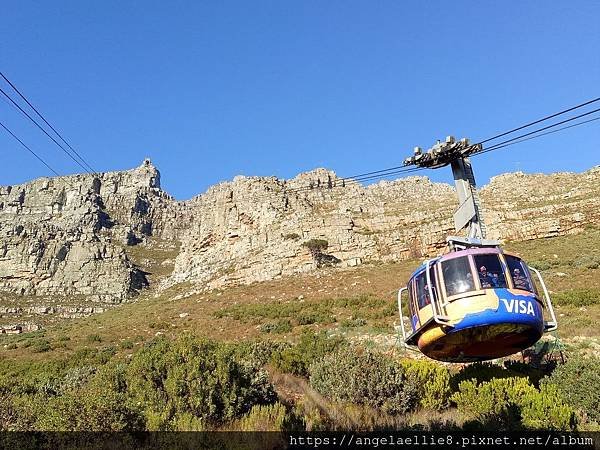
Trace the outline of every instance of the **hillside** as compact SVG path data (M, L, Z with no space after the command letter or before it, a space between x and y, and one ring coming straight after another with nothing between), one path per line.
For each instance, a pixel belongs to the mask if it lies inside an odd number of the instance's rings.
M396 429L429 430L599 430L597 370L600 365L600 230L597 213L598 168L582 174L529 175L511 174L498 177L480 191L485 202L495 207L484 211L494 236L505 238L505 248L542 270L552 295L559 322L558 332L547 338L551 348L562 342L567 364L523 363L520 353L488 365L439 364L401 347L393 326L398 323L395 295L425 254L438 251L450 222L443 217L452 212L452 188L416 178L356 189L356 197L335 200L364 205L348 213L353 225L347 229L329 221L343 213L333 207L335 191L304 193L293 210L265 216L271 206L250 208L250 198L239 200L231 185L260 184L258 180L239 179L186 202L177 202L160 190L158 172L148 163L134 171L102 175L103 185L82 183L88 178L71 177L62 189L61 206L49 211L61 179L13 188L25 193L23 201L3 200L2 322L41 325L41 330L0 336L0 430L365 430ZM341 263L319 267L303 244L311 237L329 240L329 252ZM436 208L410 209L406 198L423 200L434 194L448 202ZM306 263L288 271L270 272L275 260ZM408 241L412 233L434 232L430 241ZM260 245L244 246L258 235L265 236ZM310 224L309 234L288 236ZM310 222L320 215L331 227ZM388 253L406 243L406 253ZM207 233L214 237L208 244L198 240ZM72 191L86 192L76 203ZM100 249L90 255L81 249Z
M207 192L187 201L176 201L161 189L159 172L148 159L140 167L128 171L39 179L23 185L0 187L0 324L9 329L34 330L65 319L106 311L115 305L147 297L141 293L163 296L176 291L197 292L316 273L321 262L315 260L304 244L313 238L328 241L325 260L342 270L363 265L395 263L438 253L452 229L451 215L456 205L451 185L432 182L425 177L412 177L368 186L354 185L333 187L340 183L335 173L322 169L301 174L293 179L242 177L211 187ZM579 233L587 226L600 224L600 167L578 174L527 175L519 173L498 176L480 190L490 237L511 241L520 241Z
M597 372L600 362L600 267L600 229L589 227L580 234L512 243L505 246L541 267L552 293L559 322L558 336L564 345L567 364L558 366L521 365L521 354L489 366L469 365L462 367L431 362L399 347L393 326L398 320L394 294L419 261L368 264L346 269L324 268L312 274L299 274L277 280L201 292L187 282L164 289L143 290L136 300L89 317L69 320L37 332L0 336L0 429L24 430L158 430L374 430L379 429L450 430L528 429L597 430L599 425ZM193 404L210 405L220 398L238 405L235 413L212 413ZM362 391L332 389L332 386L361 386L364 382L372 396L364 396ZM213 374L219 374L221 387L205 392L194 380L214 386ZM227 391L249 381L245 372L254 366L250 390ZM539 380L550 373L549 381L567 397L567 402ZM482 384L472 389L459 383L473 376ZM496 395L506 395L506 403L489 401L489 388ZM389 404L390 394L403 394ZM416 386L410 377L422 377ZM347 370L351 380L342 379Z

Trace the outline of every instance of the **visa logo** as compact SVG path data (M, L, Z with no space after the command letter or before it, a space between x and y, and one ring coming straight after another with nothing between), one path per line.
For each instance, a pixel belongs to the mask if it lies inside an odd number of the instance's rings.
M511 299L512 300L500 299L504 304L507 311L511 313L515 313L526 314L530 315L535 316L535 312L532 303L525 300L521 300Z

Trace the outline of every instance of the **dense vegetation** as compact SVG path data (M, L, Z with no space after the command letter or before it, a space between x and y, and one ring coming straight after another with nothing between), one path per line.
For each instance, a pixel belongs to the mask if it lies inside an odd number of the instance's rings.
M512 363L506 367L490 364L472 364L456 372L429 360L411 360L352 345L340 338L331 338L325 333L305 332L296 345L267 343L227 344L187 335L175 340L159 337L147 343L128 358L119 357L114 348L80 351L64 360L10 364L5 360L0 365L0 430L194 430L217 429L257 430L364 428L373 429L391 424L407 426L409 415L425 411L431 415L450 414L441 427L475 429L494 425L495 429L594 429L599 419L600 360L573 358L546 376L524 364ZM267 370L303 378L334 414L323 416L323 408L279 396ZM350 413L360 419L344 422Z
M121 306L102 314L22 335L3 335L0 363L0 430L292 430L367 430L397 428L440 429L557 429L600 430L600 364L597 334L600 315L599 267L596 255L600 247L600 231L594 230L575 236L515 243L513 248L543 272L559 317L561 339L567 349L566 364L539 366L514 361L457 366L410 358L393 348L393 322L398 320L394 297L400 280L406 279L416 263L412 261L392 265L364 265L351 271L321 271L318 276L191 294L188 285L177 286L155 298ZM215 341L189 335L194 330L208 330ZM291 235L285 239L299 240L301 236ZM245 342L231 345L222 341Z

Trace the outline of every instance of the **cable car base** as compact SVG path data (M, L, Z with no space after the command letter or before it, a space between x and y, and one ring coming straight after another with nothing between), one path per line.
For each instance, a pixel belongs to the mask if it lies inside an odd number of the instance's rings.
M440 327L434 327L424 332L418 340L417 345L420 351L430 358L441 361L459 363L483 361L494 359L511 355L529 347L539 340L542 335L539 329L529 326L509 323L467 328L453 333L451 328L445 331Z

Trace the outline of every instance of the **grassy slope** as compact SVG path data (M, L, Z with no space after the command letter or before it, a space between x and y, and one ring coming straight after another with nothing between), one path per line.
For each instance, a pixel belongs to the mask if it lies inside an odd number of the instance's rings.
M393 323L398 320L395 310L395 292L406 280L418 261L408 261L396 264L371 265L345 270L326 269L316 273L256 284L206 292L189 284L178 285L159 293L147 291L134 302L91 317L63 322L39 333L0 337L2 358L37 360L59 357L82 348L115 346L123 357L148 339L160 333L172 336L188 331L222 340L238 341L258 338L284 340L292 340L306 327L331 329L353 338L370 341L370 345L389 346L394 344ZM600 230L591 229L579 235L507 244L506 249L546 268L543 272L550 290L556 293L577 289L590 289L596 304L584 306L570 304L556 305L559 322L559 334L562 339L589 350L598 351L600 307L600 268L588 268L588 260L581 262L581 257L600 255ZM157 276L167 274L172 265L152 262L148 269L154 270ZM134 256L138 260L156 258L157 253L145 255L143 247L137 247ZM159 252L167 261L173 257L172 251Z

